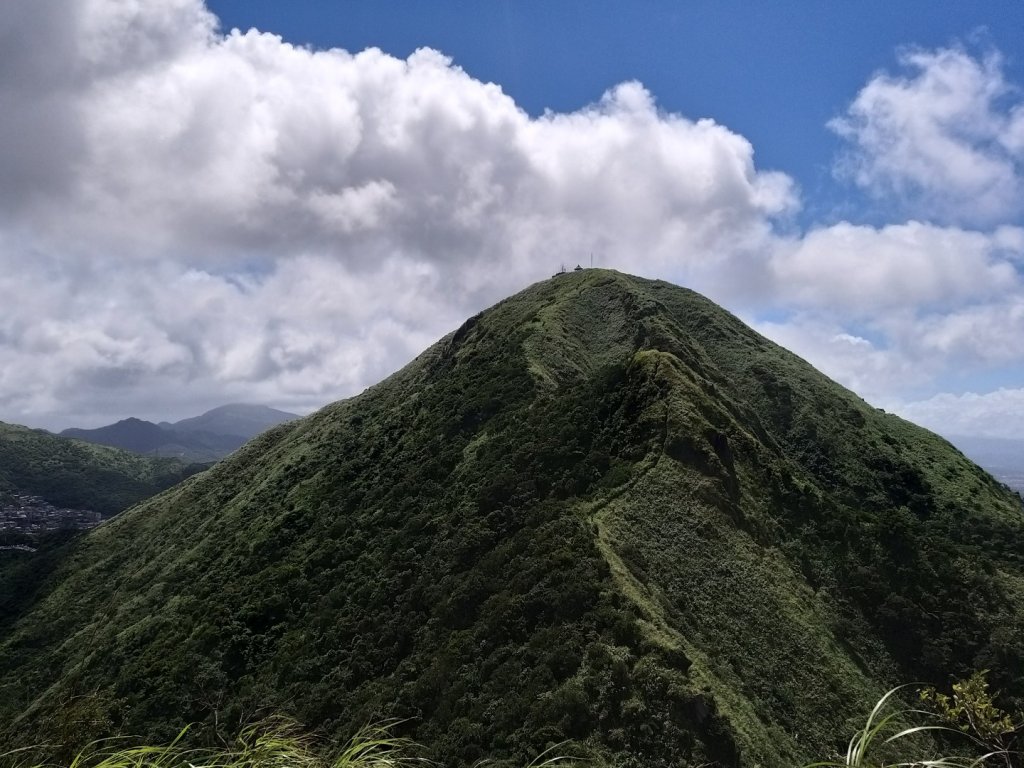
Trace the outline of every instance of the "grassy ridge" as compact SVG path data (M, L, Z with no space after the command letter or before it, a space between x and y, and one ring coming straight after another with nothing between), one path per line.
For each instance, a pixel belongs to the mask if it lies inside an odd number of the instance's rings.
M398 717L431 758L459 766L490 756L524 763L549 744L571 738L593 757L629 766L695 763L793 765L837 749L836 739L897 679L945 683L947 676L986 666L1010 698L1024 695L1019 634L1022 618L1022 503L935 435L877 411L693 292L598 269L540 283L472 319L393 377L361 395L263 435L231 458L87 536L0 640L0 729L8 744L31 743L75 720L68 702L88 701L101 727L169 740L184 714L199 742L269 706L336 736L382 716Z

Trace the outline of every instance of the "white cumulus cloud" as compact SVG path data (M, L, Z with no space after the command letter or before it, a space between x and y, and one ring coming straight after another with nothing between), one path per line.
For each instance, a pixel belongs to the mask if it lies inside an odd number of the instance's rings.
M751 143L717 123L661 112L644 86L631 81L610 88L600 101L573 112L530 117L496 85L478 81L436 50L422 49L403 60L374 49L313 51L257 31L222 33L200 0L44 0L0 7L0 93L0 303L0 408L7 418L49 423L94 423L129 413L171 417L228 399L258 399L288 407L306 407L352 393L395 368L474 311L558 268L596 255L601 263L650 274L671 274L702 263L724 263L771 237L771 220L796 210L797 196L789 177L756 169Z
M122 417L177 418L229 401L245 400L302 410L354 393L397 368L472 313L566 264L589 262L685 283L754 318L766 311L775 319L758 327L869 398L881 402L939 386L957 367L1024 368L1021 272L1024 267L1024 232L1018 220L1024 109L997 56L973 57L960 49L906 52L903 75L874 75L833 127L851 142L846 169L870 193L901 201L921 218L878 226L844 222L793 233L800 200L792 178L756 167L751 142L717 122L665 112L640 82L613 83L598 101L570 112L528 115L497 85L476 79L439 51L423 47L404 60L379 51L311 50L253 30L224 32L201 0L39 0L0 4L0 387L0 419L52 426L94 425Z
M912 221L879 228L842 222L828 227L816 228L778 247L771 260L778 295L797 306L824 306L841 310L849 316L873 316L886 311L940 307L945 309L1004 296L1020 290L1022 283L1017 264L1024 260L1024 228L1003 227L991 232L968 231L957 227L942 227Z
M762 332L813 362L826 373L877 404L889 406L909 396L945 385L962 385L966 371L1018 380L1024 372L1024 286L1020 269L1024 259L1024 228L1006 226L985 232L913 222L878 227L844 223L813 229L801 237L780 240L768 260L773 307L788 307L792 316L759 325Z
M990 224L1024 213L1024 101L1019 90L1005 80L1002 57L996 53L976 58L960 47L930 51L914 49L905 51L899 59L904 71L898 75L878 73L858 94L844 115L831 122L831 127L852 145L843 169L862 187L880 197L901 202L913 215L971 224Z
M905 391L926 385L942 364L938 359L931 365L921 363L903 350L879 345L865 337L849 332L846 326L824 315L800 313L783 322L769 322L753 323L756 330L814 364L821 371L874 404L888 403L894 391Z
M907 403L897 408L898 413L908 419L946 435L977 435L987 437L1020 440L1024 432L1024 388L1001 388L989 393L939 394L924 400Z

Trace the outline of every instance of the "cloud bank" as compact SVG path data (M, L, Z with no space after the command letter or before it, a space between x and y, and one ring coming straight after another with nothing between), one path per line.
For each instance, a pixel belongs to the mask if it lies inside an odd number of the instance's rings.
M943 393L922 401L909 404L901 408L901 415L915 422L946 435L974 435L988 437L1019 440L1024 432L1024 388L1008 389L1003 388L984 394L969 392L959 395Z
M258 32L218 34L214 17L193 0L83 1L69 3L3 6L3 74L6 109L0 119L0 213L4 314L0 322L0 411L30 416L54 413L89 422L93 410L150 412L149 399L194 411L196 399L255 398L301 409L368 386L486 303L595 251L604 262L656 272L684 268L687 256L721 259L766 237L768 219L795 209L796 195L787 176L755 170L751 144L720 125L659 113L650 94L637 83L623 83L578 112L530 118L497 86L477 81L436 51L421 49L404 61L380 52L310 51Z
M857 184L877 197L896 202L916 215L968 223L991 224L1024 212L1024 101L1019 90L1005 81L1001 56L994 52L975 58L960 47L935 51L906 50L900 58L904 75L877 74L859 93L845 115L832 120L831 128L853 144L842 170L851 175Z
M845 166L855 182L873 195L894 197L921 217L880 227L841 223L792 234L800 195L791 177L756 167L752 144L720 123L663 112L641 83L623 82L575 112L529 116L496 85L474 79L440 52L424 48L403 60L378 51L309 50L257 31L225 33L199 0L41 0L0 6L0 305L0 418L47 426L94 425L131 414L171 419L235 399L303 410L355 393L395 369L475 311L565 265L587 261L690 285L752 318L766 311L785 318L759 327L879 402L927 390L961 365L1018 366L1024 362L1021 278L1024 231L1018 225L1023 114L996 56L974 57L958 49L906 54L904 76L875 75L833 126L850 144ZM970 109L980 109L984 120L961 126ZM952 144L963 163L942 163Z

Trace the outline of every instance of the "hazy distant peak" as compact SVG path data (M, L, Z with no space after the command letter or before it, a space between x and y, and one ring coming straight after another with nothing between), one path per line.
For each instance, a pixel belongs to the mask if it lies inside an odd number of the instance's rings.
M247 404L227 404L210 410L198 416L181 420L172 424L172 428L178 431L199 431L225 435L231 435L249 439L278 424L296 419L297 415L261 405Z
M60 435L124 449L137 453L184 458L194 461L215 461L227 455L249 440L271 427L299 417L293 414L260 405L230 404L215 408L200 415L173 423L164 421L157 424L134 417L130 417L96 429L66 429Z

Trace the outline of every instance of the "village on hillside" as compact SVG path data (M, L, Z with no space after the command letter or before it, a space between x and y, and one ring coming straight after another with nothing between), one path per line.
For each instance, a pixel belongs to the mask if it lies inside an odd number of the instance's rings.
M28 546L24 544L1 545L6 535L34 536L58 530L82 530L94 527L102 521L102 516L96 511L58 507L35 495L21 492L16 492L7 495L0 503L0 549L23 549Z

